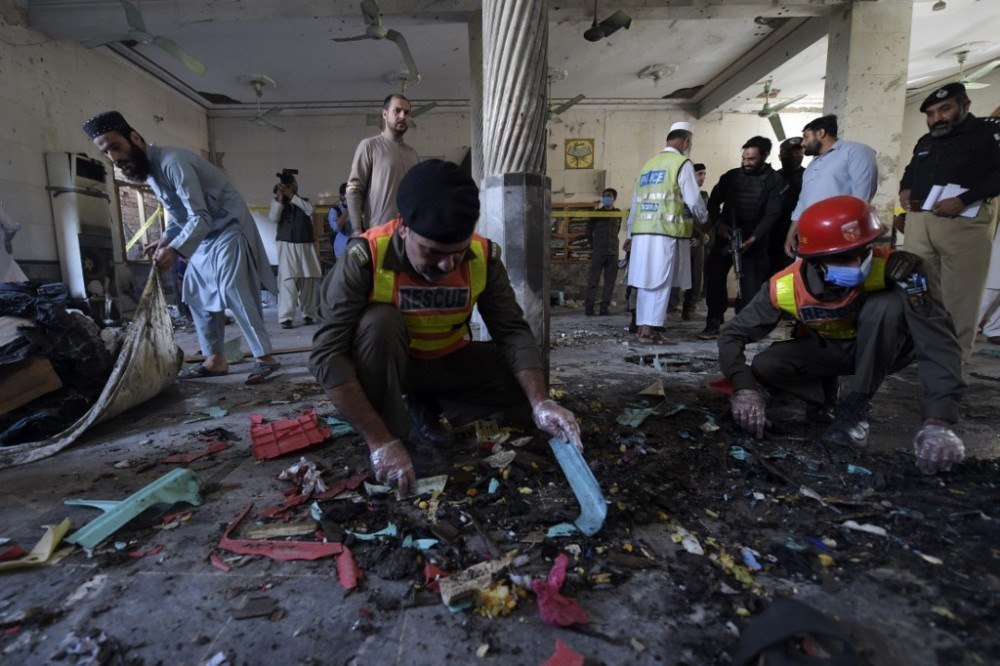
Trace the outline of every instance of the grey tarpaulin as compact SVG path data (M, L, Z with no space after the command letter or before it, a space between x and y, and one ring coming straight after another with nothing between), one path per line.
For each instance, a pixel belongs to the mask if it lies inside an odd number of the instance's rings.
M174 339L172 323L157 272L153 267L115 365L96 403L79 419L59 434L45 440L0 448L0 468L28 463L48 457L70 446L91 426L113 417L156 396L173 383L182 363L182 357Z

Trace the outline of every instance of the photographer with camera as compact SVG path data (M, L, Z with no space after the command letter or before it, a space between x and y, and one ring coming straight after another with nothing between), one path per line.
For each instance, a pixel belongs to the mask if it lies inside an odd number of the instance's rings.
M313 206L298 195L297 170L286 168L276 174L280 181L273 188L274 198L270 206L269 219L277 225L276 243L278 260L278 319L282 328L291 329L297 306L301 309L304 325L313 325L318 318L317 307L316 285L322 274L317 250L315 246L312 220Z

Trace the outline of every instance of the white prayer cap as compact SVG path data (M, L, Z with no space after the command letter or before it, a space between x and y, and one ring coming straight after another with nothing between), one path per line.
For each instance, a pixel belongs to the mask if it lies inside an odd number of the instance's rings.
M678 130L681 130L689 132L693 132L692 128L690 123L685 121L677 121L672 124L668 133Z

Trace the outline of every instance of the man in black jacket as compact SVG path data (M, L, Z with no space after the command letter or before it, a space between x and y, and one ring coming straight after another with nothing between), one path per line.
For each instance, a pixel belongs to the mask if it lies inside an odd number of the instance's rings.
M907 211L905 241L906 250L919 256L930 265L930 277L941 282L931 287L941 296L944 305L952 316L965 360L971 356L979 316L978 312L989 266L993 233L993 215L1000 190L1000 122L994 118L977 118L969 112L970 102L964 86L957 82L946 85L930 94L919 109L925 114L929 132L918 140L900 183L899 204Z
M707 319L706 326L699 338L710 339L718 336L728 302L726 280L733 263L732 236L737 229L743 236L739 251L742 261L742 271L736 308L737 314L756 293L770 276L768 247L769 233L782 214L785 180L766 162L771 150L771 140L756 135L743 144L741 167L726 172L712 191L708 204L710 222L716 229L716 240L709 251L705 264Z
M314 238L312 218L313 206L298 195L298 184L294 174L298 171L286 169L278 174L279 182L274 188L274 198L270 206L269 219L277 225L276 243L279 269L278 317L281 328L292 329L297 304L302 313L304 325L313 325L318 318L318 305L316 287L322 274Z

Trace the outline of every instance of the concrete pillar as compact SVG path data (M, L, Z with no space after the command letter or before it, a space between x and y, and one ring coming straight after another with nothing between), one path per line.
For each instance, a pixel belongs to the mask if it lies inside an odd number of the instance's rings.
M865 143L875 149L878 155L879 181L878 191L873 201L884 223L890 222L903 166L913 146L901 146L905 100L913 0L881 0L877 2L856 2L845 5L831 14L825 85L824 112L838 115L840 137Z
M471 114L470 112L471 128L470 147L472 175L477 185L481 185L483 174L483 50L482 23L482 11L478 10L470 13L468 23L470 64Z
M546 370L548 366L549 302L548 247L551 201L551 183L545 175L545 126L547 119L546 81L548 33L547 0L512 0L483 3L483 153L482 210L479 232L500 244L513 289L540 346Z

